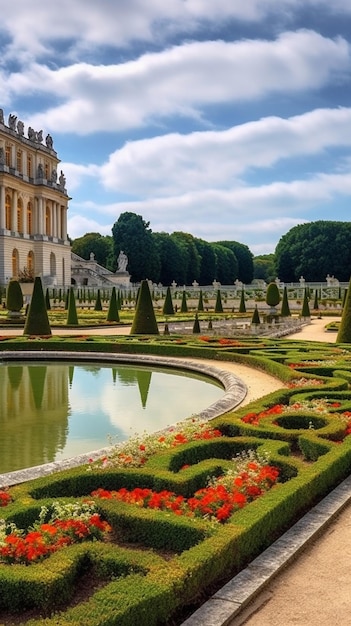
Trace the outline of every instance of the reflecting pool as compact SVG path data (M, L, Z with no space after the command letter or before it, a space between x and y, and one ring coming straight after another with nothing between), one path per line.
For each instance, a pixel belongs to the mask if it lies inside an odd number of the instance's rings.
M223 396L223 389L219 383L191 372L157 368L89 363L41 362L33 363L0 363L0 474L69 458L108 446L112 443L125 441L134 433L153 432L200 412Z

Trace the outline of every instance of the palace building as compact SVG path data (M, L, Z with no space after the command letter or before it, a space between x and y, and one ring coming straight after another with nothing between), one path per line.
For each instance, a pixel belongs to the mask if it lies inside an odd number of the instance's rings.
M69 286L71 282L71 249L67 234L67 213L69 197L66 188L66 181L62 171L58 174L59 157L53 147L53 140L49 134L43 140L43 131L35 131L29 126L25 137L24 123L11 113L5 125L3 112L0 108L0 285L6 285L11 278L27 281L36 276L40 276L44 286Z

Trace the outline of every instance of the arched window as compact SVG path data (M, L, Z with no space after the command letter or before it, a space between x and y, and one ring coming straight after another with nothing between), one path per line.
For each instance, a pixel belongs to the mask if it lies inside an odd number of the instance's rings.
M27 227L27 233L31 235L33 234L33 216L32 203L30 202L28 202L27 207L27 219L26 223Z
M52 276L56 276L56 258L54 253L52 252L51 251L50 258L50 275Z
M49 236L51 235L51 213L50 208L47 204L45 212L45 234Z
M27 263L26 265L28 272L31 276L34 276L35 267L34 264L34 255L33 251L30 251L27 256Z
M12 275L14 278L18 277L19 271L19 254L17 249L13 249L12 254Z
M9 194L6 194L5 199L5 208L6 224L6 228L7 230L11 230L12 225L11 214L11 198Z
M18 198L17 205L17 230L19 233L23 233L23 203L21 198Z

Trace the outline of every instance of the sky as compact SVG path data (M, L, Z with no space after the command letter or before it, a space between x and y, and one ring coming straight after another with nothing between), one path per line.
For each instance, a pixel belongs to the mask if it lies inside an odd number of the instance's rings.
M120 214L128 211L141 216L154 232L184 231L207 241L231 240L246 244L254 255L273 253L280 238L296 225L319 220L349 221L351 193L351 3L344 0L147 0L62 0L56 2L0 0L0 103L7 124L8 114L15 114L29 127L51 134L65 175L69 195L68 232L72 240L89 232L109 235Z

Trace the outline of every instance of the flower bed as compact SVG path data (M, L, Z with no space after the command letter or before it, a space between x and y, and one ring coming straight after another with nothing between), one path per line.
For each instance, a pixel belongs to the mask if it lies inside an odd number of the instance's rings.
M30 610L30 626L64 626L69 623L97 626L101 623L148 626L182 622L182 609L204 599L217 585L240 570L314 502L328 492L348 474L351 461L351 395L347 373L348 350L337 352L335 347L321 346L322 359L318 359L317 348L313 346L313 375L288 366L289 361L303 366L309 344L285 340L245 340L245 346L229 346L225 343L183 338L182 345L149 337L142 341L116 339L86 342L93 350L170 353L185 349L184 353L234 361L262 368L283 381L281 390L207 423L194 419L161 435L135 437L122 448L117 446L100 460L0 491L1 517L0 548L5 550L0 568L0 621L11 623L10 611L20 612L25 625ZM76 520L72 511L53 515L56 507L89 506L92 500L96 505L89 512L89 520ZM75 589L87 573L94 580L88 594L75 595ZM55 338L28 342L31 346L58 348ZM278 420L290 417L295 428L282 428ZM308 428L312 419L325 421L326 427ZM61 349L75 344L71 337L66 344L61 338ZM326 376L325 360L335 375ZM5 349L11 349L11 342L0 342ZM297 443L301 452L296 454Z

